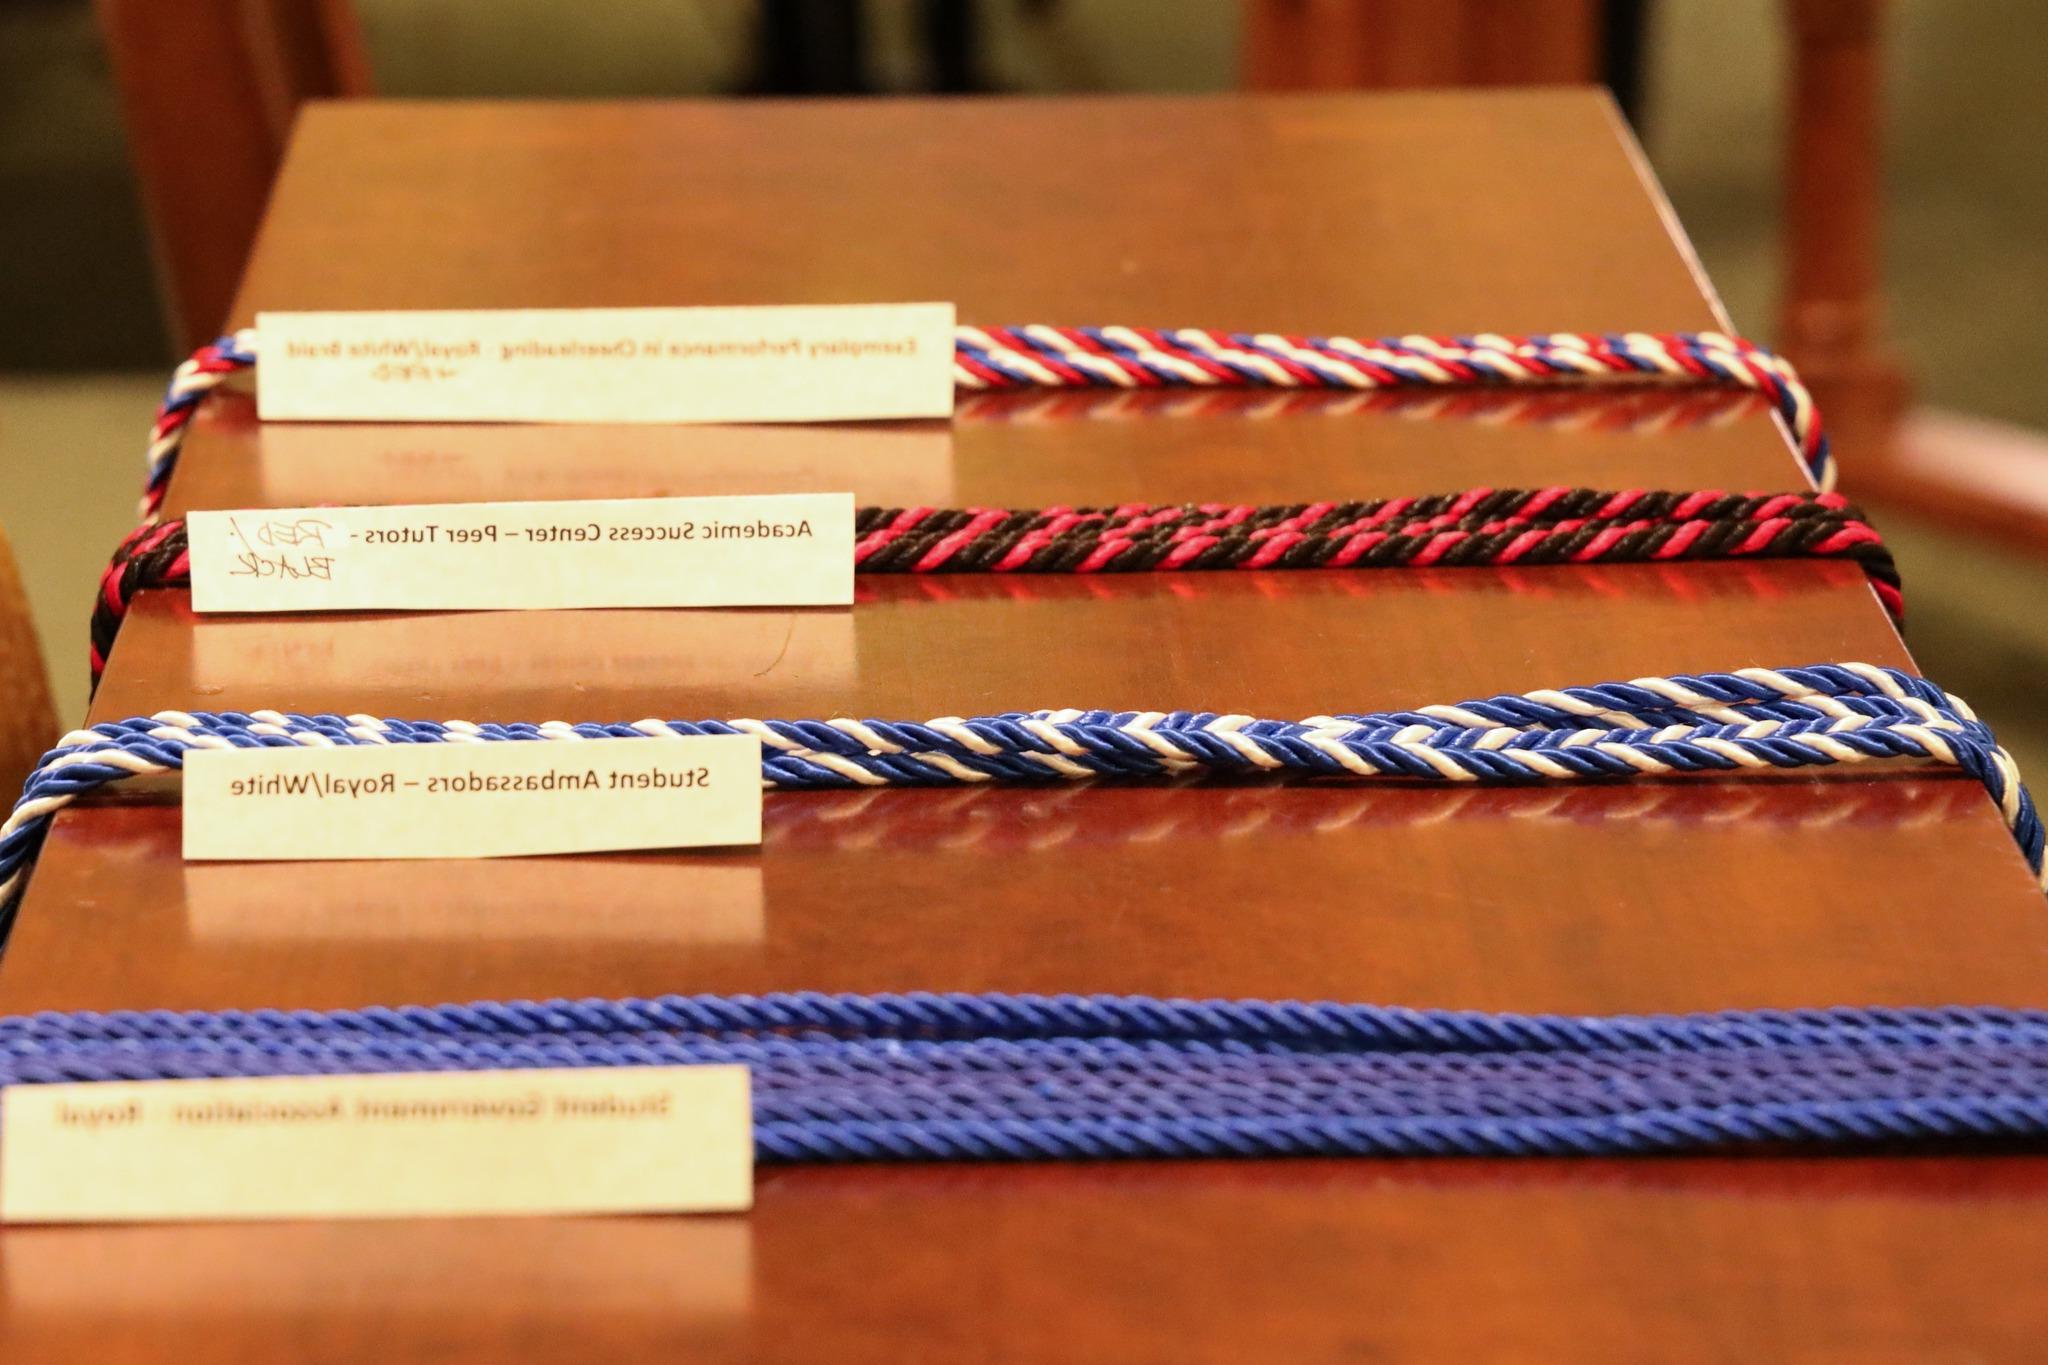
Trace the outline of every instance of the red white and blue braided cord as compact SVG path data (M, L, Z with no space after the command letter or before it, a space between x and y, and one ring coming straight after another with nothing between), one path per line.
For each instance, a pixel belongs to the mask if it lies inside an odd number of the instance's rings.
M958 425L1001 425L1041 428L1167 420L1264 421L1317 418L1336 421L1370 414L1415 423L1461 422L1484 427L1528 427L1598 434L1657 435L1679 430L1728 427L1773 407L1755 390L1654 384L1596 386L1554 383L1543 386L1372 390L1216 388L1082 389L997 389L957 394L952 420Z
M1782 417L1810 476L1821 491L1832 490L1836 473L1818 411L1790 363L1753 341L1712 332L1388 337L1368 340L1207 331L1200 328L960 327L955 335L955 387L970 393L1023 388L1240 388L1377 390L1658 381L1748 390L1765 396ZM194 413L213 388L259 362L257 332L245 329L201 348L177 369L150 432L142 515L155 518Z
M1222 774L1467 783L1534 783L1842 766L1883 759L1914 759L1958 767L1984 784L2037 877L2043 866L2043 826L2010 758L1966 704L1923 679L1891 669L1850 663L1656 678L1508 695L1411 710L1282 721L1210 712L1055 710L910 722L878 719L650 721L614 724L429 722L270 712L166 712L74 731L44 756L0 831L0 907L9 904L52 817L78 796L128 778L177 770L190 749L545 741L745 734L761 740L763 785L773 790L1012 783Z
M1836 476L1819 415L1809 393L1788 361L1752 341L1715 332L1425 336L1413 335L1372 339L1219 332L1197 328L1031 327L960 327L955 336L955 387L970 391L1038 387L1266 387L1293 389L1459 388L1620 380L1659 380L1752 390L1768 397L1783 418L1813 481L1823 492L1832 489Z
M498 1002L325 1011L51 1013L0 1019L0 1086L87 1081L706 1064L749 1067L757 1159L768 1162L1316 1155L1621 1154L1788 1144L1842 1146L2048 1137L2048 1012L1977 1007L1760 1010L1661 1016L1520 1015L1305 1002L1064 995L794 994Z

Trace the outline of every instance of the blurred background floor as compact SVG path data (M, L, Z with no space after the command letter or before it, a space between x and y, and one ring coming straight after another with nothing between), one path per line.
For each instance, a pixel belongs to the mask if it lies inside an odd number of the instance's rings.
M143 226L103 57L86 0L0 0L0 319L0 522L14 540L51 661L61 717L75 721L85 701L85 622L92 584L113 545L132 524L144 429L173 360L158 319ZM2048 339L2034 302L2048 296L2048 260L2037 226L2048 213L2048 161L2037 154L2048 106L2035 70L2048 39L2048 6L1995 0L1894 0L1890 19L1888 257L1893 330L1922 402L2048 431ZM557 0L358 0L381 91L407 96L579 96L721 94L744 86L750 0L594 0L565 25ZM1767 336L1777 290L1777 209L1783 45L1779 0L1657 0L1650 8L1641 130L1651 159L1740 327ZM1909 587L1909 640L1929 673L1977 702L2033 772L2048 782L2048 627L2038 611L2048 573L2032 561L1885 517ZM997 87L1016 91L1227 90L1237 86L1236 0L1076 0L1036 5L997 0L984 6L988 74ZM884 88L913 82L906 0L872 0L872 66Z

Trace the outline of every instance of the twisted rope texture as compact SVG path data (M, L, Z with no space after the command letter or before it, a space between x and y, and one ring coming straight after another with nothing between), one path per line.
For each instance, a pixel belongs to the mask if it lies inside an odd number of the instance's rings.
M956 388L970 393L1019 388L1240 388L1378 390L1655 381L1734 388L1764 395L1784 420L1810 476L1823 492L1834 488L1835 468L1817 408L1789 362L1747 339L1710 332L1388 337L1375 340L1120 327L1063 328L1034 326L956 329L954 373ZM192 417L208 392L258 361L258 334L247 329L202 347L177 369L150 432L142 518L155 520Z
M1810 394L1787 361L1749 340L1712 332L1387 337L1373 340L1125 327L1060 328L1038 325L1020 327L958 328L955 341L955 386L970 391L1039 387L1254 387L1370 390L1655 380L1736 388L1763 394L1784 419L1811 477L1822 491L1834 487L1835 472L1827 440Z
M1426 1154L1588 1155L1786 1144L1861 1145L2048 1136L2048 1013L1984 1008L1770 1010L1670 1016L1518 1015L1299 1002L1165 1000L1147 997L807 993L415 1006L334 1011L56 1013L0 1019L0 1085L111 1080L727 1063L751 1069L757 1157L765 1161L825 1161Z
M1651 436L1681 429L1725 427L1773 406L1754 390L1638 384L1624 388L1556 385L1509 388L1347 390L1207 388L988 390L957 394L953 417L954 423L1044 426L1187 419L1261 421L1379 415L1417 423L1465 422L1485 426L1533 426L1555 430Z
M860 508L856 514L855 568L861 573L1104 573L1246 569L1314 569L1544 565L1752 558L1848 558L1860 564L1895 620L1903 609L1898 573L1889 551L1858 510L1836 494L1610 491L1553 487L1533 490L1479 489L1430 496L1272 506L1209 504L1128 504L1104 508ZM190 586L187 527L176 519L138 527L117 549L96 593L91 629L93 678L97 680L136 592Z
M761 740L763 785L784 790L1252 774L1310 778L1395 778L1454 783L1534 783L1845 765L1884 759L1916 759L1955 766L1984 784L2037 877L2043 869L2043 826L2010 758L1966 704L1921 678L1863 663L1641 679L1389 712L1281 721L1210 712L1040 711L916 722L855 719L660 721L618 724L422 722L333 715L168 712L74 731L45 755L0 831L0 908L9 905L55 812L79 796L127 777L178 770L190 749L550 741L745 733Z

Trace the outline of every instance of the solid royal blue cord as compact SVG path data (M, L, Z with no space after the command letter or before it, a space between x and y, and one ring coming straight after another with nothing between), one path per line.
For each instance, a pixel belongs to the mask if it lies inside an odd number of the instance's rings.
M1178 1156L1627 1153L1786 1144L1859 1145L2048 1137L2048 1013L1981 1008L1742 1011L1676 1016L1540 1016L1312 1003L1082 996L792 994L469 1004L323 1012L47 1014L0 1020L0 1085L101 1080L691 1064L745 1064L752 1074L758 1155L764 1160L1063 1159Z

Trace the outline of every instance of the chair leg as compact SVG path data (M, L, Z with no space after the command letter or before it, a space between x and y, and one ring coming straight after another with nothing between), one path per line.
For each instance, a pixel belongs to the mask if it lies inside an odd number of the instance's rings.
M1856 466L1884 460L1908 395L1904 374L1885 344L1882 267L1882 25L1885 0L1787 0L1786 12L1793 44L1791 111L1785 179L1786 287L1778 338L1829 412L1839 444L1848 452L1844 474L1853 479Z

